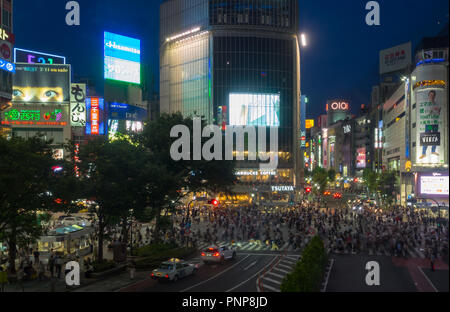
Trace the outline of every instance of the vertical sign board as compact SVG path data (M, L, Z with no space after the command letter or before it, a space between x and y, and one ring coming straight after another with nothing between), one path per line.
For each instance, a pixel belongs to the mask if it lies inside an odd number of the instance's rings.
M82 127L86 125L86 84L73 83L71 86L70 104L71 122L71 126L76 127Z
M427 88L427 89L416 91L417 113L417 135L416 140L417 144L416 153L416 164L418 165L423 164L435 166L442 166L445 162L446 145L447 139L445 133L445 127L447 127L444 120L446 113L446 108L447 102L445 89L441 89L435 88L431 89Z
M86 123L86 135L104 135L104 126L103 119L104 119L102 115L104 111L104 99L96 97L86 98L86 109L88 113L88 119Z
M119 81L137 84L140 84L141 80L140 71L140 40L107 32L104 32L104 78Z

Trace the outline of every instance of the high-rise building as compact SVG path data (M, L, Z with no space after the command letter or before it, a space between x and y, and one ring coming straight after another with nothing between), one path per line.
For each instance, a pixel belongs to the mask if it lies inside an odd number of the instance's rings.
M261 172L257 161L238 161L241 184L243 193L257 189L257 193L266 198L292 198L294 194L293 187L302 184L300 142L300 60L297 0L267 0L261 1L243 0L167 0L162 3L160 10L160 101L161 113L181 112L185 116L201 116L210 124L225 126L232 125L278 127L279 158L277 171L271 172ZM289 193L271 192L278 189L293 190ZM273 188L279 185L287 185L287 188Z
M12 88L13 62L14 64L13 53L15 38L13 32L13 0L0 0L0 74L0 112L9 107L10 107L12 98ZM0 135L10 135L10 126L0 124ZM2 121L2 117L0 114L0 122Z

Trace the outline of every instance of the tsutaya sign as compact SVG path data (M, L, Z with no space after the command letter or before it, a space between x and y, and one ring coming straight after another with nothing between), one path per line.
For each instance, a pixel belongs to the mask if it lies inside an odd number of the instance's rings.
M273 192L284 192L282 191L289 192L294 191L294 186L290 185L285 185L281 186L273 186L271 187Z

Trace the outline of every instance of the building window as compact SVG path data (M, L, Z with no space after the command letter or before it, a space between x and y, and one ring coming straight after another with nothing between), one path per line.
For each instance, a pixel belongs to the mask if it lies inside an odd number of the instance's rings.
M416 107L416 103L414 103L412 107L412 109L415 109Z
M416 147L416 142L413 142L412 145L412 147Z
M413 123L412 126L412 128L416 128L416 123Z

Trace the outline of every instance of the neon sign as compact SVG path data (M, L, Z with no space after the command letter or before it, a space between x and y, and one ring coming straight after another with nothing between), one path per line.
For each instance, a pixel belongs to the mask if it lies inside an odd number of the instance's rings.
M104 135L104 129L102 120L101 113L104 109L104 99L96 97L91 98L86 98L86 107L88 112L89 120L86 124L86 134L91 135Z
M8 121L41 121L41 114L40 110L20 110L13 109L5 113L5 120ZM61 120L63 115L61 109L56 109L52 112L43 113L42 117L44 120L57 122Z
M66 59L64 56L60 56L46 53L28 50L16 48L14 50L14 59L16 63L21 63L36 64L36 63L53 65L54 64L66 64Z
M329 109L334 110L349 110L349 103L347 102L342 102L334 101L329 105L327 104L326 108L327 112Z

